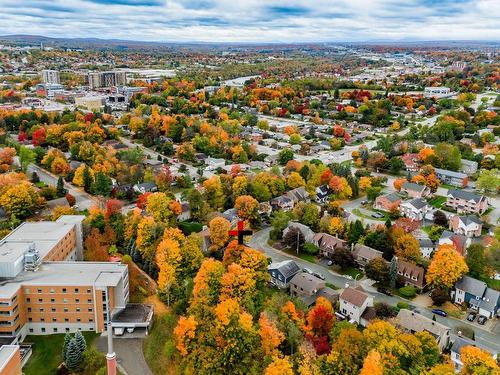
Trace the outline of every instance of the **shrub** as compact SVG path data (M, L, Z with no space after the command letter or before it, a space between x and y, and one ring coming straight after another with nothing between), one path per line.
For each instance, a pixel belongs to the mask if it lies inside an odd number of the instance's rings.
M57 196L57 192L55 188L51 186L49 186L41 189L40 190L40 195L43 197L47 200L52 200L56 198Z
M413 298L416 296L417 292L415 287L410 285L398 289L401 296L408 298Z
M402 301L397 303L397 307L400 309L407 309L409 308L409 304L405 302Z
M374 307L376 312L377 317L382 318L388 318L393 317L397 314L394 308L386 303L382 302L378 302L380 303L375 303Z
M67 193L65 197L68 203L71 207L75 205L76 203L76 199L72 194L68 193Z
M449 299L448 294L445 289L434 289L431 294L432 302L433 300L434 305L439 306L443 305Z
M304 252L308 253L306 254L317 255L319 252L319 248L315 245L311 243L305 243L303 247Z

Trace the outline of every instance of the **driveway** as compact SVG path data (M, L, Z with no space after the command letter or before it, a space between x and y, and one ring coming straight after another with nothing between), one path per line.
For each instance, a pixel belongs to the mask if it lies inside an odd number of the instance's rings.
M142 349L143 339L141 338L118 338L114 337L113 342L115 353L116 351L118 365L121 367L119 371L125 371L125 375L134 375L138 374L143 375L153 375L145 360ZM103 353L107 353L107 338L105 335L101 335L96 342L96 346L99 351Z

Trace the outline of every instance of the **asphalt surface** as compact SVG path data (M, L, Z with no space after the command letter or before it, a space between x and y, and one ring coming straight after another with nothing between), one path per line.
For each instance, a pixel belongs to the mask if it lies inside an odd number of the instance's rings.
M266 228L262 230L254 233L248 244L251 247L262 251L271 258L273 262L280 262L286 260L293 260L302 268L308 268L315 272L325 274L325 281L334 285L341 289L345 288L347 285L355 287L361 285L367 293L373 297L375 302L383 302L394 306L399 302L403 301L409 304L411 309L418 310L421 314L430 318L434 315L427 307L418 305L397 296L389 296L377 292L371 285L371 280L365 278L357 281L347 278L332 271L325 266L308 262L301 259L278 250L268 245L269 234L272 228ZM480 328L476 325L465 320L461 320L450 317L446 317L436 316L436 321L445 324L455 332L461 327L467 326L471 328L475 331L475 338L476 342L500 351L500 328L498 323L494 328L494 332L490 332Z

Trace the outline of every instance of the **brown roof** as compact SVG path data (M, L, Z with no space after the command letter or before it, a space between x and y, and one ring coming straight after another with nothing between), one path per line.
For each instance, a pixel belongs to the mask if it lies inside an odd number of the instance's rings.
M424 269L421 267L403 260L398 259L398 273L401 272L403 277L409 282L422 288L424 281ZM416 277L416 280L412 279Z
M343 240L326 233L318 233L314 235L313 240L314 243L317 243L318 247L322 249L326 248L330 248L334 249L339 248L345 248L347 244L347 242Z
M382 252L362 244L355 244L353 251L353 254L354 258L362 257L369 260L372 260L376 258L382 257Z
M295 275L289 283L297 286L310 293L316 290L316 292L325 286L325 282L315 276L305 272L300 272Z
M342 299L358 307L361 307L368 297L368 295L361 290L349 287L345 289L344 290L340 296L340 299Z

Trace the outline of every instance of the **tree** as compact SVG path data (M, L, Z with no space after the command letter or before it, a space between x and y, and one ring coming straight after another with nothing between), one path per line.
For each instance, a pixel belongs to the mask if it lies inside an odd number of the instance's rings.
M470 276L475 278L479 278L488 277L489 266L487 256L486 258L484 246L478 243L474 243L469 246L465 260L468 267Z
M101 172L97 172L95 176L95 181L93 184L92 189L95 194L102 196L109 196L112 190L112 182L110 178L103 173Z
M397 273L398 265L397 261L397 257L393 256L390 263L389 270L389 279L391 288L395 289L394 288L396 287Z
M288 148L284 148L278 155L278 162L282 165L286 165L288 162L289 161L294 159L294 154L292 150Z
M0 197L0 206L4 208L7 213L21 219L30 216L38 206L40 202L40 197L33 187L28 182L24 181L23 182L7 188Z
M375 350L371 350L366 357L363 362L363 366L359 374L360 375L383 375L384 371L384 367L382 362L381 357L379 352Z
M462 275L468 271L467 265L461 255L457 253L452 245L443 244L439 247L430 264L426 276L426 280L429 285L435 287L450 288L459 280Z
M271 225L273 228L269 236L273 239L281 239L283 230L286 228L290 220L290 215L285 211L283 210L273 211L271 218Z
M216 217L210 221L208 225L210 234L210 243L211 241L210 251L214 252L219 250L224 247L227 242L229 238L229 230L231 229L231 225L229 221L223 217Z
M279 354L278 347L284 340L285 336L267 316L265 313L261 313L259 320L259 335L261 338L261 342L265 355L274 355Z
M371 187L366 190L366 192L368 200L373 201L379 196L382 190L382 188L380 187Z
M436 167L441 168L448 169L454 171L459 171L461 164L461 154L457 146L446 143L439 143L434 149L434 154L431 158L431 164Z
M77 370L83 361L83 353L80 349L74 337L69 343L66 348L65 363L67 369L71 371Z
M75 334L74 339L79 350L82 354L87 348L87 347L85 339L80 330L76 330L78 331Z
M500 369L497 362L493 358L491 354L477 347L471 346L464 346L461 350L460 355L463 365L461 372L461 374L466 375L480 375L493 374L497 375L500 374Z
M175 226L176 218L181 212L180 204L165 193L161 192L156 192L148 196L146 206L146 211L153 216L156 221L160 223L168 224L171 226Z
M331 259L333 263L338 265L343 269L345 269L353 266L354 264L354 259L351 251L345 248L340 247L335 249L331 257Z
M333 325L334 319L334 315L333 308L331 304L326 298L322 297L317 297L314 307L309 310L306 319L306 331L317 337L323 337L327 336L331 329Z
M338 199L344 199L348 198L352 196L352 189L349 184L346 178L345 177L333 176L329 182L329 186Z
M396 239L394 246L395 255L411 262L416 262L420 257L420 245L418 241L412 235L408 233L409 234L404 234Z
M448 292L444 289L439 288L435 288L431 293L431 298L435 306L440 306L449 300Z
M398 174L405 166L405 165L401 158L394 156L396 157L392 157L389 161L389 169L392 174Z
M19 154L19 158L21 165L22 170L25 172L29 164L34 163L36 159L36 155L35 152L28 148L24 146L20 146L18 154Z
M65 197L69 205L69 206L73 207L76 203L76 199L72 194L68 193L66 193Z
M363 225L360 220L356 220L355 222L350 224L350 226L348 234L348 242L351 244L357 243L358 241L364 233L364 229Z
M281 358L277 356L275 356L274 358L273 356L273 361L267 366L264 372L264 375L294 375L293 367L287 357Z
M384 259L380 257L370 260L365 269L366 276L371 279L379 282L385 285L389 280L389 267Z
M258 215L259 205L258 201L251 196L247 195L242 195L236 199L234 208L236 209L240 218L244 220L253 221L258 219Z
M62 176L59 176L56 187L57 196L60 197L65 196L66 192L67 194L67 189L65 189L64 184L64 180Z
M298 252L302 250L305 242L304 236L301 231L296 228L291 227L286 233L283 237L283 243L285 244L291 249Z
M484 192L497 192L499 188L500 184L500 175L498 169L494 169L490 170L482 169L478 178L476 182L477 187Z
M93 172L91 172L91 169L86 164L83 171L83 187L86 192L90 193L94 180Z
M434 224L440 226L444 227L448 227L448 219L445 213L440 210L436 210L433 215L433 220Z
M301 175L300 174L296 172L293 172L288 176L287 183L289 187L289 188L294 189L296 188L305 186L305 182Z
M64 339L62 353L63 361L66 362L67 349L70 342L71 342L72 338L71 334L70 333L66 333Z

